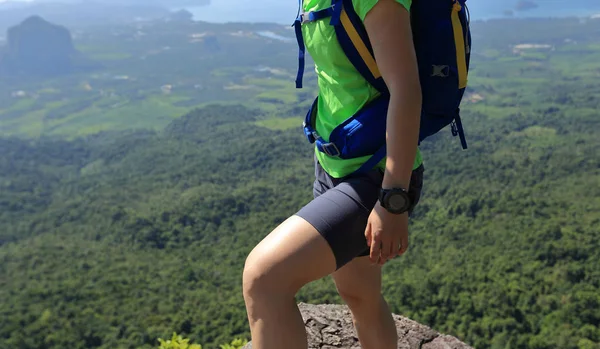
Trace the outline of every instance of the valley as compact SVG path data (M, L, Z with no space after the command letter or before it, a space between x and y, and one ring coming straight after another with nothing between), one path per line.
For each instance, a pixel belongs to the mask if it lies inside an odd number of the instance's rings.
M158 348L158 338L170 338L174 331L209 349L249 335L241 291L241 274L245 257L256 242L312 198L312 149L300 131L304 114L316 93L315 76L308 61L304 90L294 89L298 50L290 27L267 24L212 24L201 22L160 20L141 24L111 25L72 30L74 48L100 65L91 71L43 79L21 76L0 79L0 347L25 349ZM412 221L409 253L385 266L383 285L392 310L481 349L598 349L600 341L600 21L572 19L473 21L473 52L469 86L462 110L469 150L463 151L448 129L421 145L426 169L423 196ZM315 304L342 303L329 277L304 287L297 301Z

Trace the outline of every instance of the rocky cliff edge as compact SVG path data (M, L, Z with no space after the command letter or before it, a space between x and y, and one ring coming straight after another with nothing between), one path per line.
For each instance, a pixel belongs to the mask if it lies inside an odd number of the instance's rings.
M361 349L357 336L352 323L351 313L345 305L313 305L300 303L299 307L303 317L308 337L309 349ZM393 314L399 338L397 349L472 349L473 348L454 337L442 334L405 317ZM253 343L249 342L243 349L251 349Z

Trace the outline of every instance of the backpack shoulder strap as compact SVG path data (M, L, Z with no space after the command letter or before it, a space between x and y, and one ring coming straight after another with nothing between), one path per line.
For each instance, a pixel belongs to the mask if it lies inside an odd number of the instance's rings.
M466 42L464 29L470 25L461 21L460 14L465 4L466 0L459 0L454 2L452 10L451 18L456 50L457 67L459 80L459 89L464 89L467 87L468 77L467 50L461 49L469 46Z
M305 23L323 19L330 17L330 24L335 28L336 36L341 47L348 59L362 76L382 94L389 94L386 86L376 63L371 45L365 28L360 18L354 9L352 0L332 0L332 6L323 10L305 13L302 9L302 0L299 0L299 9L297 17L293 25L295 28L295 32L299 48L299 65L296 80L296 88L302 88L302 83L305 64L305 47L302 35L301 25Z
M337 38L340 45L349 60L363 77L382 94L388 94L388 90L378 68L367 32L360 18L354 9L352 0L332 0L332 6L334 10L331 19L331 24L334 26Z
M333 6L328 8L317 11L303 12L303 1L299 0L299 4L298 13L292 26L294 27L299 49L299 53L298 57L299 61L298 70L296 80L296 88L302 88L302 84L305 67L305 52L306 50L302 33L302 25L305 23L311 22L327 18L333 16Z

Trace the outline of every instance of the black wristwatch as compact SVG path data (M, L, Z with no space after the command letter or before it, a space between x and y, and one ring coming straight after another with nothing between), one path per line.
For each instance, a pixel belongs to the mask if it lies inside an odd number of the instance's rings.
M411 201L409 196L406 190L402 188L394 188L390 189L381 189L379 197L379 201L382 207L391 213L396 214L402 214L406 212L410 209Z

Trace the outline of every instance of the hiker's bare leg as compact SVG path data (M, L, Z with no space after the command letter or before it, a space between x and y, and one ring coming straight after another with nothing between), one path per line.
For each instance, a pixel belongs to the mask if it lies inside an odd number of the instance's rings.
M313 226L299 216L292 216L278 227L254 248L247 259L243 275L243 293L246 305L254 349L304 349L308 348L305 327L294 296L305 284L324 277L335 271L336 263L334 256L328 244Z
M346 265L332 275L339 293L351 310L356 330L363 349L396 349L398 340L396 328L388 306L381 292L381 266L372 264L367 257L359 257Z

